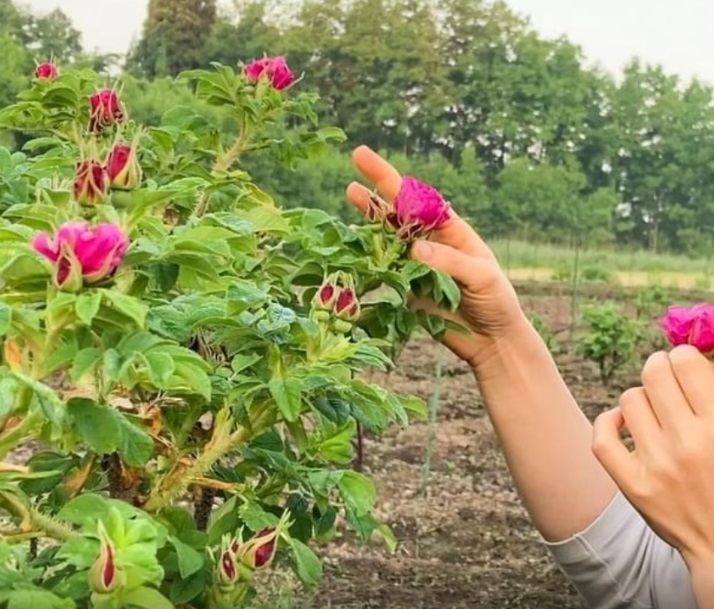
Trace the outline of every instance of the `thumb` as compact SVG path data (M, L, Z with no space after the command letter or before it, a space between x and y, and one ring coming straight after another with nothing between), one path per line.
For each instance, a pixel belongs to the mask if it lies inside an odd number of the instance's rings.
M491 280L495 279L497 269L492 260L470 256L448 245L427 241L418 241L413 244L411 251L411 257L415 260L430 267L435 270L440 271L448 275L463 288L478 290Z

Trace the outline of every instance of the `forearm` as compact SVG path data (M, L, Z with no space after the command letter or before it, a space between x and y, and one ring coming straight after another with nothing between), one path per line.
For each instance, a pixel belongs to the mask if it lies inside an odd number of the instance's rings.
M537 332L524 320L522 326L508 338L502 339L475 368L475 375L519 493L536 526L547 541L559 541L582 531L601 513L616 493L616 486L591 452L592 426L578 406L562 378L553 359Z

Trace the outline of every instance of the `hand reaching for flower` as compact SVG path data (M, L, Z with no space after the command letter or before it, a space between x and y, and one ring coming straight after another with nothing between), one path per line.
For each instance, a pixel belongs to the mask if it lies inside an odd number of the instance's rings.
M668 354L661 351L650 357L642 372L642 386L628 390L622 396L618 407L600 416L594 424L593 451L628 499L662 538L680 551L691 572L695 591L700 609L714 607L714 475L714 399L711 394L714 383L714 366L695 346L681 345ZM634 450L630 452L620 440L619 432L622 427L627 427L634 442Z
M430 230L414 230L415 223L408 221L417 215L407 198L419 193L412 192L424 187L409 179L403 179L394 167L369 148L362 146L354 152L353 160L357 168L372 185L395 215L394 228L410 240L429 232L431 238L414 241L410 251L412 258L451 276L461 289L461 302L457 315L449 315L442 311L437 313L433 302L414 302L415 307L458 321L472 331L469 337L448 331L443 340L451 350L474 367L484 358L488 357L489 349L504 335L521 331L528 323L519 305L515 291L501 269L493 253L472 228L451 209L445 219L439 209L428 209L428 218L421 218ZM373 219L377 215L391 213L387 208L380 209L373 191L357 183L348 186L347 197L364 215Z

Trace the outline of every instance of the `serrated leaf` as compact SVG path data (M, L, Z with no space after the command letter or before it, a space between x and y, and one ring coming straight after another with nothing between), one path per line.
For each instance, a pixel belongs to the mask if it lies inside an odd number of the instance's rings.
M84 441L98 454L103 454L115 452L119 445L119 439L122 432L117 413L108 407L96 403L89 399L75 398L68 402L67 409L72 421L73 426Z
M376 490L373 481L364 475L357 472L349 471L345 471L338 484L341 494L346 506L358 516L363 516L371 511L376 500Z
M102 296L101 292L95 291L88 291L80 294L75 303L75 310L78 317L84 324L91 325L92 321L99 311L102 300Z
M312 550L304 543L296 539L291 539L292 555L294 562L294 568L296 573L304 585L310 588L314 588L318 586L322 577L322 563Z
M144 327L147 310L146 306L139 300L131 296L112 290L102 290L105 302L109 303L113 309L121 313L135 322L140 329Z
M176 550L180 575L183 578L188 578L202 568L205 561L203 555L196 550L175 537L170 537L170 540Z
M279 411L286 421L291 422L297 421L301 413L302 408L301 391L301 384L299 380L295 379L272 378L268 385L269 390L278 407Z

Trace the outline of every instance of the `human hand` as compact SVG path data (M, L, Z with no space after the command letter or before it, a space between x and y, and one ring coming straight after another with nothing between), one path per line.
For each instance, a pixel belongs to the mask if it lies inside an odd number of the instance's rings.
M458 322L470 330L469 337L451 331L445 334L443 341L455 354L476 368L483 359L488 357L489 351L502 338L522 332L528 323L521 309L514 289L501 269L493 253L473 229L451 209L449 220L432 233L431 240L416 241L409 252L412 258L434 269L450 275L459 286L461 293L461 303L456 315L436 310L433 302L415 301L412 306ZM401 176L393 166L365 145L356 149L353 156L354 165L388 203L392 203L401 187ZM348 199L361 213L366 213L372 191L357 183L351 183L347 190Z
M714 365L693 346L680 346L668 353L658 352L649 358L641 374L642 386L627 390L620 399L618 407L599 416L594 422L592 451L632 504L659 535L672 546L678 549L694 575L705 567L708 572L714 564L714 414ZM625 426L634 441L634 451L628 450L621 440L619 433Z

